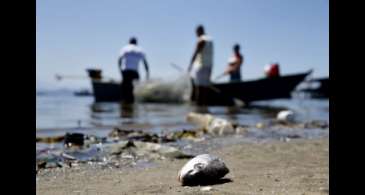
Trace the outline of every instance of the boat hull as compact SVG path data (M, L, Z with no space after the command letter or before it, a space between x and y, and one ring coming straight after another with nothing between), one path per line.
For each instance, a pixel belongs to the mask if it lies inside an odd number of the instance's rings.
M234 105L237 100L242 101L247 104L254 101L287 98L291 98L291 94L298 84L302 82L305 78L305 77L312 72L310 70L309 72L278 77L272 78L267 78L249 81L232 83L214 84L212 86L204 87L194 87L193 94L191 100L199 105Z
M118 102L120 101L122 97L122 93L120 83L96 81L92 81L92 84L93 94L95 102Z
M329 78L327 77L328 78L324 78L314 79L307 82L310 83L317 82L319 83L319 87L315 88L308 87L308 88L301 90L301 91L309 94L311 96L309 97L316 98L325 99L329 98Z
M191 101L200 105L234 105L234 99L238 99L246 103L254 101L284 98L291 98L291 93L300 82L302 82L311 71L305 73L283 76L275 78L267 78L254 80L250 81L231 83L213 84L208 87L193 87ZM95 102L116 102L120 101L123 95L120 85L120 83L98 81L92 80L93 94Z

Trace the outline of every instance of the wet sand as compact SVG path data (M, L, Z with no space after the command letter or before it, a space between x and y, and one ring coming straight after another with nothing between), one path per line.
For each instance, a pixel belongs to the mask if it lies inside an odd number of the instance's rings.
M37 174L37 194L289 194L293 195L312 194L328 194L329 183L329 143L328 138L321 138L312 140L296 139L286 142L274 141L266 143L243 143L225 147L218 150L211 151L211 153L221 157L225 162L231 172L224 177L233 181L223 180L221 184L210 185L211 190L203 192L201 186L191 187L182 187L177 180L177 173L182 166L188 161L188 159L178 160L158 160L154 166L145 168L139 168L127 169L123 168L103 169L94 169L62 168L56 169L46 174Z

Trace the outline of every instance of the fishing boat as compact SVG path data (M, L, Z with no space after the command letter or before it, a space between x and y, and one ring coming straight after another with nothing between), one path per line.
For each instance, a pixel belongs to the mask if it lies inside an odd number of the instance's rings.
M117 102L121 100L122 94L120 82L110 81L105 81L103 80L102 71L99 69L87 69L88 75L91 80L94 99L95 102Z
M72 93L76 96L92 96L92 92L91 92L87 89L80 89L82 90L75 91Z
M304 80L306 76L310 74L312 70L306 72L297 74L287 75L271 78L265 78L248 81L229 83L216 83L206 87L193 87L191 99L192 102L200 105L234 105L236 99L248 103L253 101L286 98L291 98L291 93L296 87L300 83ZM120 101L123 94L121 90L120 83L116 82L107 82L102 80L101 70L89 69L88 72L92 82L92 86L95 102L115 102Z
M287 75L280 76L271 78L263 78L254 80L239 82L235 82L215 84L205 87L194 87L193 93L191 98L193 102L199 105L234 105L237 99L238 100L246 104L254 101L265 100L279 99L286 98L291 98L291 94L298 84L299 84L313 71L312 70L302 73Z
M307 87L304 88L299 91L302 92L309 94L310 97L315 98L321 98L319 99L325 98L329 98L329 77L323 77L321 78L317 78L306 81Z

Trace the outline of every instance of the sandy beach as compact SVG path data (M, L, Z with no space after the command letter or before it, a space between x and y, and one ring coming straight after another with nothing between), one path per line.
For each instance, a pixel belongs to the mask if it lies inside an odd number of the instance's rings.
M101 169L57 168L46 174L41 173L37 175L37 194L290 194L294 195L311 194L328 194L329 184L329 143L328 138L322 138L313 140L301 139L295 139L288 142L275 141L264 143L242 143L222 148L218 150L211 151L210 153L221 157L225 162L230 171L225 177L220 184L210 185L211 189L204 191L202 186L190 187L181 186L177 179L177 174L179 170L189 159L177 160L166 159L164 160L157 160L152 167L126 169L125 168Z

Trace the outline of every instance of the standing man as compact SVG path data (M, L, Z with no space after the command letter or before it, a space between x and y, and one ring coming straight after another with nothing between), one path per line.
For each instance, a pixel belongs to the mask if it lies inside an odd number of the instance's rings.
M133 81L135 80L139 80L139 75L138 71L140 62L143 61L146 72L146 78L148 81L149 77L149 67L144 53L141 48L137 46L137 40L135 37L131 37L133 38L130 38L129 44L122 48L120 54L120 56L118 62L118 66L122 74L122 78L123 78L121 86L122 96L122 102L125 103L132 103L134 102L133 85Z
M195 89L194 92L198 92L195 95L193 92L192 99L195 100L197 98L204 101L205 92L207 87L210 86L210 79L212 70L213 62L213 43L211 38L205 34L204 26L199 25L196 30L196 34L198 39L190 64L188 68L188 72L189 72L192 78L193 85Z
M230 57L228 66L225 72L224 73L225 75L229 74L230 76L230 82L240 82L241 80L241 72L240 70L242 65L244 61L244 59L240 52L240 46L239 44L235 44L233 48L233 55Z

